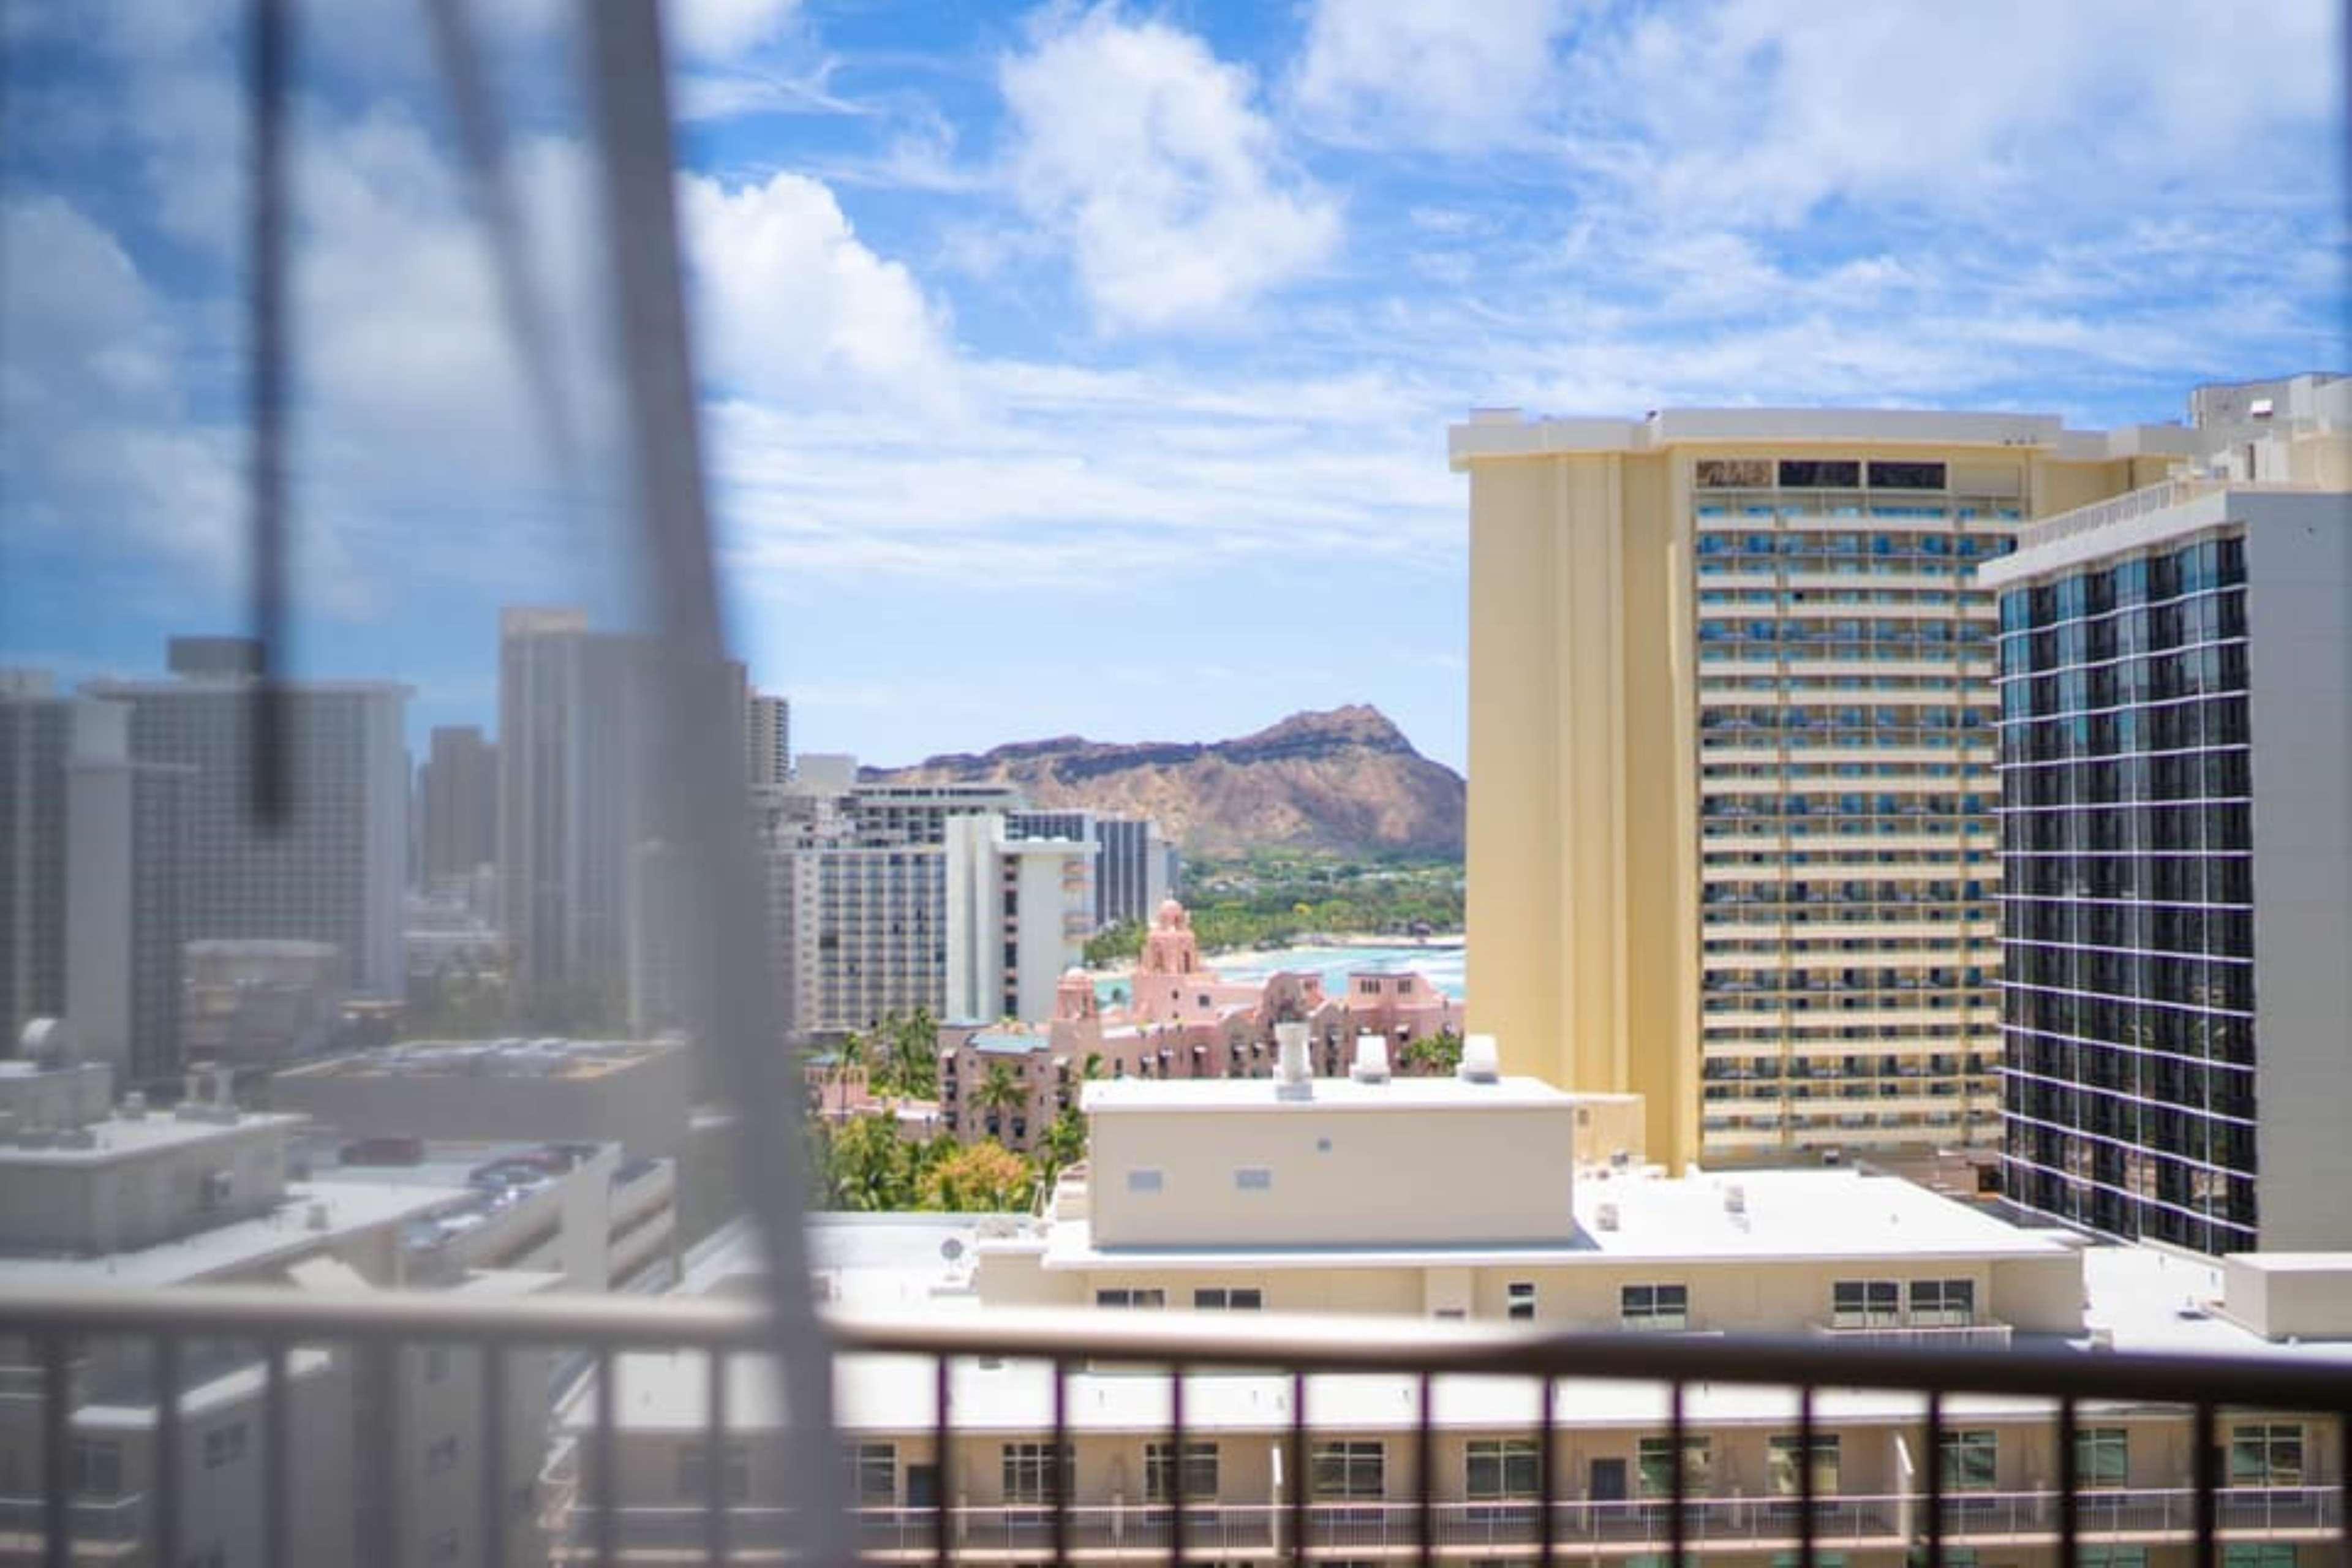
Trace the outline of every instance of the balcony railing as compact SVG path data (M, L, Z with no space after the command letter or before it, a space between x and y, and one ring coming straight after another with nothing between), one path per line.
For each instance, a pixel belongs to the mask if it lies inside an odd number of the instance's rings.
M2220 1484L2219 1411L2317 1412L2338 1434L2314 1452L2342 1456L2352 1363L2262 1354L2173 1356L2043 1348L1832 1342L1811 1336L1545 1334L1512 1325L1385 1321L1004 1310L943 1318L843 1316L826 1324L835 1351L922 1357L933 1365L932 1426L940 1495L956 1498L951 1364L966 1359L1015 1358L1053 1369L1052 1417L1038 1431L1057 1447L1070 1436L1069 1375L1111 1365L1171 1378L1167 1441L1183 1447L1185 1368L1281 1372L1291 1379L1283 1473L1308 1475L1310 1373L1404 1373L1417 1382L1409 1477L1434 1477L1433 1391L1441 1376L1517 1376L1532 1385L1539 1490L1527 1501L1454 1502L1430 1493L1328 1503L1303 1495L1234 1506L1185 1498L1178 1466L1167 1506L1108 1508L1057 1495L1035 1506L882 1510L854 1514L857 1550L877 1558L1066 1560L1085 1552L1177 1561L1278 1552L1290 1558L1410 1553L1423 1563L1490 1546L1550 1564L1560 1552L1662 1551L1677 1563L1700 1543L1769 1547L1811 1563L1821 1548L1921 1546L1931 1568L1953 1543L2048 1542L2070 1563L2083 1542L2182 1541L2211 1564L2224 1538L2294 1542L2347 1538L2342 1464L2326 1486L2227 1489ZM683 1349L704 1352L712 1392L725 1390L730 1358L770 1349L768 1308L744 1298L491 1298L383 1291L346 1295L228 1288L142 1291L0 1289L0 1335L21 1335L40 1371L38 1495L8 1519L58 1568L130 1531L153 1544L152 1562L185 1562L174 1456L187 1452L178 1401L154 1405L157 1487L142 1502L93 1506L70 1496L71 1358L80 1342L121 1337L151 1343L168 1364L190 1341L238 1340L262 1347L262 1562L287 1568L296 1466L289 1414L289 1356L297 1347L459 1345L481 1350L481 1563L509 1562L512 1484L501 1430L514 1352L556 1346L583 1352L595 1374L577 1479L553 1509L555 1550L568 1560L725 1561L735 1547L778 1556L809 1535L790 1511L730 1506L720 1465L698 1507L629 1508L604 1494L620 1467L616 1354ZM1820 1390L1906 1390L1924 1396L1917 1452L1941 1453L1947 1396L2004 1395L2050 1402L2058 1474L2045 1491L1946 1495L1940 1465L1926 1465L1912 1495L1849 1496L1797 1465L1790 1496L1706 1496L1675 1466L1660 1495L1623 1502L1558 1497L1557 1382L1573 1377L1662 1385L1668 1453L1688 1435L1685 1391L1695 1384L1793 1388L1798 1451L1811 1450ZM2191 1421L2191 1486L2162 1490L2087 1491L2075 1487L2076 1417L2084 1402L2184 1408ZM354 1515L400 1526L386 1468L360 1467ZM733 1437L722 1397L705 1402L707 1452ZM391 1543L362 1537L362 1560L393 1561ZM378 1423L397 1422L396 1401L377 1411Z
M2196 1493L2186 1488L2079 1493L2077 1536L2084 1543L2185 1542L2196 1531ZM2340 1500L2326 1488L2229 1489L2219 1496L2220 1527L2226 1537L2284 1542L2322 1540L2342 1529ZM1945 1540L1962 1546L2030 1543L2055 1538L2062 1510L2057 1492L1956 1494L1946 1502ZM1671 1542L1670 1504L1647 1500L1552 1502L1550 1541L1579 1552L1656 1549ZM1420 1546L1421 1507L1406 1502L1311 1503L1304 1512L1305 1544L1310 1552L1393 1553ZM1786 1498L1693 1497L1684 1503L1683 1526L1686 1542L1755 1550L1795 1547L1800 1536L1796 1503ZM1299 1520L1286 1504L1262 1502L1189 1507L1182 1525L1187 1553L1214 1559L1289 1551ZM1920 1498L1916 1494L1835 1495L1815 1501L1813 1539L1817 1547L1898 1550L1916 1538ZM1535 1548L1544 1540L1539 1502L1442 1502L1433 1506L1433 1547L1441 1552ZM956 1555L1005 1555L1034 1561L1054 1549L1054 1517L1049 1508L965 1505L949 1510L948 1528ZM1081 1505L1066 1510L1062 1528L1069 1553L1165 1553L1174 1531L1168 1509L1152 1505ZM940 1529L938 1509L894 1507L854 1510L855 1536L864 1555L883 1559L932 1556ZM622 1552L665 1552L698 1547L707 1532L706 1510L688 1504L619 1508L614 1531ZM727 1539L740 1552L782 1551L796 1540L792 1510L736 1505L727 1510ZM562 1524L558 1556L592 1556L601 1522L590 1510L574 1510Z

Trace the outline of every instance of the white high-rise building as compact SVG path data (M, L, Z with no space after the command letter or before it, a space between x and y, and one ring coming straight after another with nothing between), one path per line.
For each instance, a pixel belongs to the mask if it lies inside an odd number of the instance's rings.
M625 987L628 854L640 817L635 781L642 758L639 670L643 645L629 637L591 631L585 612L568 608L509 608L501 612L498 835L501 925L510 942L517 994L528 1006L603 994L616 1001Z
M342 952L352 991L367 995L397 997L404 990L403 903L407 868L410 780L403 731L409 687L383 680L292 680L282 683L291 796L285 820L265 824L254 814L252 645L233 637L173 638L170 679L97 681L84 688L87 695L127 707L128 763L188 769L181 847L185 870L185 935L189 938L278 938L333 943Z
M746 700L745 714L748 781L752 786L776 786L787 782L792 774L789 700L778 695L751 691Z
M947 1017L969 1020L1005 1017L1038 1021L1053 1016L1059 978L1082 960L1085 940L1094 928L1094 843L1087 836L1013 837L1004 815L992 813L953 817L947 823L946 857Z

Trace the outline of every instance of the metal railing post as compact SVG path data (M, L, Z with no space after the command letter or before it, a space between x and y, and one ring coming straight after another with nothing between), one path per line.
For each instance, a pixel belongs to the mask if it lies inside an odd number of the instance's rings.
M729 1551L729 1500L724 1491L729 1419L727 1401L728 1354L715 1348L706 1355L705 1448L710 1457L703 1510L704 1550L707 1558L712 1564L724 1563Z
M166 1331L154 1339L154 1358L157 1422L155 1442L154 1473L157 1479L155 1518L156 1562L167 1568L180 1563L179 1485L182 1474L182 1427L180 1405L181 1348L178 1336Z
M76 1489L71 1462L70 1430L71 1397L70 1340L62 1331L52 1330L41 1341L42 1373L41 1421L44 1493L43 1521L45 1563L49 1568L69 1568L73 1550L69 1502Z
M507 1382L507 1352L503 1347L487 1344L477 1347L480 1361L479 1396L482 1401L481 1527L483 1535L481 1560L487 1568L502 1568L507 1560L507 1413L505 1407Z

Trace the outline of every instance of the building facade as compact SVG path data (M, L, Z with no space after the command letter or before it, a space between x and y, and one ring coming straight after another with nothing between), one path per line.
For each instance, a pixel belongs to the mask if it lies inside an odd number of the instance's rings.
M61 1016L65 1009L67 975L66 907L67 757L72 736L72 704L57 695L53 679L44 671L0 670L0 1047L12 1049L25 1026L36 1018Z
M2340 1347L2280 1343L2298 1327L2345 1325L2346 1258L2224 1271L2138 1247L2079 1248L1885 1178L1812 1169L1684 1179L1591 1155L1582 1097L1486 1073L1475 1057L1464 1079L1095 1084L1085 1090L1094 1144L1035 1219L999 1216L973 1233L908 1216L832 1216L810 1228L818 1293L835 1311L903 1313L982 1326L992 1311L1048 1306L1157 1315L1312 1312L1336 1342L1364 1320L1508 1323L1623 1333L1775 1332L1855 1345L1926 1343L2340 1356ZM1801 1418L1789 1394L1702 1384L1684 1389L1679 1453L1658 1385L1580 1378L1546 1400L1533 1378L1186 1369L1180 1415L1164 1368L971 1357L949 1367L945 1448L932 1369L900 1358L844 1355L834 1382L860 1548L873 1561L922 1554L944 1537L957 1556L1015 1561L1035 1552L1108 1563L1164 1552L1181 1498L1187 1552L1223 1562L1402 1560L1427 1548L1449 1562L1533 1562L1545 1542L1582 1562L1660 1560L1678 1465L1694 1553L1711 1563L1795 1562L1799 1501L1815 1505L1822 1562L1887 1568L1916 1560L1927 1490L1940 1480L1945 1550L1960 1562L2053 1563L2062 1468L2046 1403L1947 1394L1940 1450L1927 1448L1917 1394L1824 1390ZM558 1561L592 1560L599 1497L617 1502L621 1559L652 1563L694 1542L704 1500L720 1498L731 1543L782 1546L790 1458L772 1368L729 1363L726 1454L709 1451L710 1369L690 1352L614 1357L609 1391L583 1389L564 1405L547 1478ZM2197 1528L2185 1488L2199 1461L2188 1412L2100 1400L2077 1407L2075 1516L2086 1560L2119 1568L2187 1563ZM2237 1568L2294 1568L2335 1551L2336 1519L2318 1497L2344 1473L2334 1414L2224 1413L2216 1429L2230 1489L2216 1518ZM713 1255L686 1280L689 1291L740 1291L757 1263ZM604 1474L590 1444L600 1396L619 1422ZM1048 1541L1058 1463L1068 1512ZM1397 1171L1435 1166L1446 1182L1398 1183Z
M1050 1017L1062 975L1083 959L1085 941L1094 929L1094 842L1083 832L1066 837L1017 836L1005 814L960 816L948 822L945 846L948 959L944 1016L959 1019Z
M746 737L748 782L754 786L784 784L793 776L789 700L779 696L751 690L746 700Z
M429 757L421 770L419 797L422 879L428 885L444 879L470 877L479 867L496 863L498 807L497 747L475 726L442 726L431 731Z
M591 631L585 613L575 609L509 608L501 612L498 844L500 926L509 943L514 995L526 1006L547 1007L586 1000L616 1015L625 1005L630 847L642 827L638 769L646 763L640 643L625 636Z
M1517 1067L1579 1089L1638 1091L1649 1105L1648 1145L1669 1163L1784 1160L1804 1152L1989 1142L1999 1131L1993 607L1972 572L2004 551L2027 518L2108 496L2164 474L2192 439L2179 428L2074 433L2048 416L1888 412L1670 410L1639 422L1528 419L1511 410L1482 413L1452 432L1453 466L1470 475L1471 590L1467 950L1471 1027L1502 1037Z
M188 938L268 938L328 942L339 948L354 994L394 999L404 991L403 900L407 871L410 789L403 726L409 688L389 681L321 680L283 682L291 796L286 820L265 825L253 813L253 678L236 669L239 639L190 638L173 641L175 679L89 682L84 693L128 710L128 763L186 770L182 843Z
M2352 934L2352 493L2203 476L2056 517L2027 532L2021 552L1984 573L2000 607L2005 1192L2016 1204L2114 1237L2143 1237L2212 1253L2352 1247L2352 1148L2342 1136L2340 1110L2351 1102ZM2222 470L2262 467L2259 437L2253 460L2232 440Z

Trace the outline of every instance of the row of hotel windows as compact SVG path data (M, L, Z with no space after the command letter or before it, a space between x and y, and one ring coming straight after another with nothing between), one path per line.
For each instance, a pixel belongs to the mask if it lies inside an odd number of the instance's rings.
M1939 967L1846 967L1835 969L1822 967L1773 973L1760 970L1715 970L1703 975L1702 990L1708 993L1831 993L1868 990L1949 990L1959 986L1979 987L1986 984L1985 972L1978 967L1960 971Z
M1993 807L1993 797L1982 795L1836 792L1821 791L1780 795L1755 793L1707 795L1699 804L1702 818L1738 818L1777 815L1788 816L1829 816L1915 817L1922 816L1989 816Z
M2262 1422L2233 1425L2227 1450L2227 1485L2235 1488L2300 1488L2309 1483L2305 1432L2298 1422ZM1532 1436L1468 1439L1464 1453L1464 1490L1471 1502L1533 1501L1542 1494L1541 1447ZM1307 1476L1310 1498L1325 1501L1383 1500L1389 1497L1388 1443L1378 1438L1331 1438L1311 1443ZM1148 1440L1142 1446L1145 1503L1214 1503L1221 1490L1221 1444L1204 1439ZM1767 1438L1767 1496L1791 1498L1807 1489L1798 1466L1809 1463L1811 1496L1827 1499L1842 1492L1842 1442L1835 1433L1771 1434ZM1997 1489L2001 1433L1996 1429L1962 1427L1942 1432L1938 1459L1947 1493L1987 1492ZM1053 1443L1013 1440L999 1445L1002 1501L1018 1507L1050 1507L1057 1491ZM2075 1475L2084 1490L2116 1490L2130 1485L2129 1429L2093 1426L2076 1434ZM850 1496L860 1508L889 1508L898 1505L898 1454L894 1443L854 1444L845 1458ZM1638 1436L1632 1476L1634 1497L1661 1498L1673 1492L1677 1458L1673 1436ZM1685 1434L1679 1457L1685 1495L1708 1497L1716 1489L1713 1437ZM677 1494L691 1502L708 1497L711 1482L703 1445L689 1442L678 1447ZM1626 1496L1623 1460L1593 1459L1588 1496L1602 1501ZM750 1498L748 1452L742 1444L729 1444L723 1458L727 1500L740 1503ZM1075 1491L1076 1445L1065 1442L1060 1450L1061 1481Z
M1831 1321L1832 1327L1859 1328L1909 1323L1914 1326L1967 1326L1974 1321L1974 1282L1969 1279L1915 1279L1907 1282L1908 1317L1902 1310L1906 1284L1897 1281L1864 1280L1834 1282L1832 1289ZM1625 1285L1620 1289L1620 1323L1628 1330L1682 1331L1690 1326L1689 1288L1682 1283ZM1206 1287L1192 1290L1195 1310L1261 1310L1263 1294L1255 1288ZM1164 1288L1099 1288L1095 1294L1097 1308L1160 1310L1168 1304ZM1506 1286L1507 1316L1514 1321L1532 1321L1537 1315L1538 1288L1532 1281L1514 1281Z
M1865 880L1851 879L1832 881L1712 882L1702 888L1702 903L1710 904L1877 902L1905 904L1933 902L1981 902L1990 895L1987 884L1980 880L1954 881L1932 879L1924 880Z
M2251 1016L2253 1010L2253 976L2250 963L2189 957L2032 945L2018 945L2005 953L2003 984L2013 991L2033 989L2072 992L2124 1003L2151 1001Z
M2030 674L2048 677L2097 671L2120 660L2179 660L2211 654L2241 643L2245 634L2245 600L2242 590L2143 610L2125 611L2105 620L2070 623L2053 629L2005 633L2000 637L2000 676L2011 679ZM2242 647L2235 670L2242 681L2244 668ZM2210 689L2213 678L2209 672L2202 677Z
M1952 658L1956 649L1964 654L1990 653L1993 640L1989 627L1974 623L1888 618L1869 622L1744 621L1709 618L1699 623L1697 632L1701 660L1742 657L1771 658L1773 654L1756 650L1778 647L1790 658L1840 659L1943 659Z
M2076 744L2077 755L2242 741L2243 707L2248 665L2243 643L2223 643L2176 653L2127 657L2112 663L2006 680L2000 687L2000 722L2032 741L2063 734ZM2147 726L2097 732L2085 727L2086 720L2145 712ZM2083 743L2094 733L2111 733L2124 738L2095 752Z
M2072 901L2062 895L2048 895L2045 900L2014 900L2008 905L2003 938L2015 943L2113 950L2162 956L2252 958L2252 917L2250 908L2210 910L2166 904L2100 904Z
M2132 1191L2123 1185L2126 1176L2111 1173L2109 1179L2092 1181L2084 1169L2059 1169L2049 1156L2037 1159L2021 1152L2015 1139L2019 1123L2011 1123L2011 1146L2004 1154L2004 1190L2023 1205L2109 1235L2152 1237L2214 1254L2252 1249L2256 1239L2256 1211L2251 1182L2231 1178L2237 1188L2225 1197L2218 1193L2201 1196L2181 1191L2176 1181L2162 1197L2154 1191ZM2159 1170L2178 1169L2176 1163L2146 1156ZM2212 1173L2191 1169L2192 1181L2216 1182Z
M2244 540L2240 536L2203 540L2163 554L2126 560L2105 570L2081 573L2049 583L2014 590L2001 595L2000 617L2003 630L2023 630L2108 614L2116 608L2161 603L2245 583Z
M1800 1056L1785 1059L1769 1056L1745 1058L1715 1057L1704 1061L1701 1078L1708 1082L1777 1079L1784 1076L1792 1080L1821 1079L1835 1080L1884 1076L1905 1078L1967 1074L1982 1075L1995 1071L1995 1062L1984 1054L1938 1052L1917 1058L1889 1054L1847 1054L1834 1057Z
M1915 614L1932 608L1946 616L1956 605L1968 612L1990 611L1994 600L1990 594L1937 584L1901 583L1869 586L1805 587L1773 586L1707 587L1697 592L1702 614L1715 614L1714 606L1742 605L1758 609L1819 614L1823 607L1877 606L1876 615Z
M2137 803L2133 808L2018 810L2005 813L2000 821L2004 854L2079 852L2190 856L2215 851L2243 851L2251 847L2251 811L2246 800ZM2235 878L2221 860L2207 875ZM2212 902L2244 902L2242 896L2211 898Z
M1773 561L1801 569L1811 561L1862 561L1928 564L1930 569L2007 553L2014 542L2006 533L1954 533L1924 531L1873 531L1801 530L1740 532L1703 530L1696 535L1696 552L1704 573L1710 560L1731 560L1734 570L1770 571ZM1870 511L1872 517L1921 522L1946 521L1940 509L1885 509ZM1728 512L1701 509L1702 521L1729 516Z
M2238 1167L2253 1156L2252 1128L2257 1108L2251 1073L2240 1075L2163 1058L2084 1048L2067 1064L2021 1056L2003 1068L2019 1113L2032 1119L2059 1121L2092 1132L2133 1141L2144 1133L2170 1149L2162 1133L2202 1115L2208 1136L2220 1141L2199 1156Z
M2243 800L2251 795L2251 762L2248 749L2241 742L2212 751L2170 751L2159 755L2109 756L2057 766L2025 766L2038 738L2011 734L2004 739L2004 803L2011 810L2057 806L2107 805L2172 800ZM2147 725L2116 723L2111 734L2127 746L2137 731L2145 752ZM2087 743L2095 747L2101 737L2095 719Z
M2023 1035L2069 1037L2080 1042L2234 1065L2249 1065L2253 1059L2253 1030L2252 1019L2181 1005L2148 1005L2034 989L2017 989L2007 993L2004 1018L2009 1027Z

